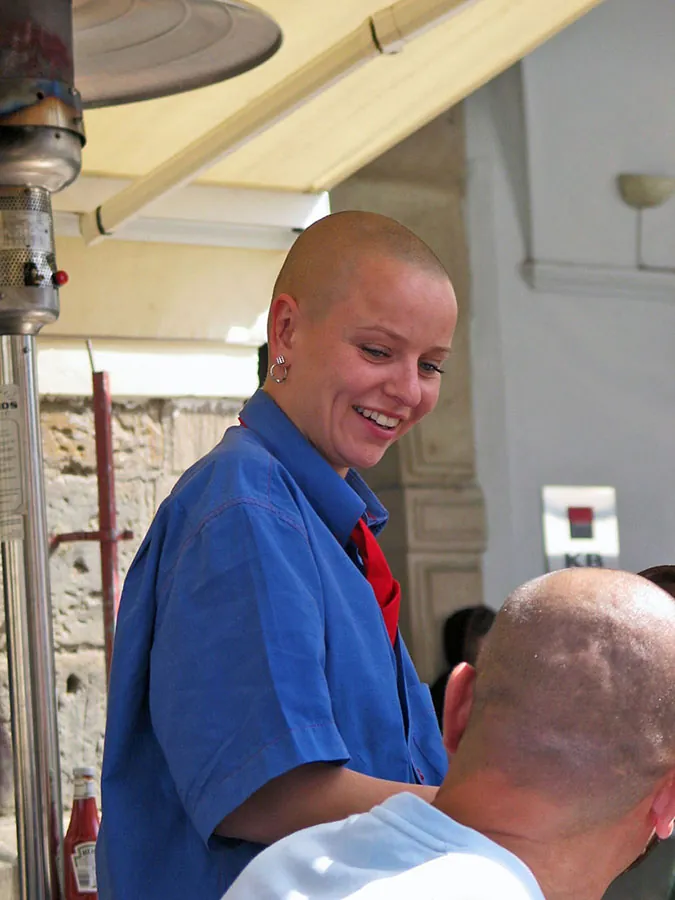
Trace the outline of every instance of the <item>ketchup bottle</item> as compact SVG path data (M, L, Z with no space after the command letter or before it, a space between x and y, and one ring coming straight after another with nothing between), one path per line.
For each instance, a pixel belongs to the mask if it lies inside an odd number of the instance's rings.
M98 900L95 859L95 849L99 828L99 817L95 795L94 768L82 767L74 769L74 792L71 818L64 842L65 900Z

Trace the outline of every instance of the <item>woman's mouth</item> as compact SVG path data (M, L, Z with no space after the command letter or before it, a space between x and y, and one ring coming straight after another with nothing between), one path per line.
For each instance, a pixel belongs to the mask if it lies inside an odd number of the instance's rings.
M364 418L371 421L379 427L388 431L394 431L401 421L401 418L388 416L381 412L367 408L354 405L353 409Z

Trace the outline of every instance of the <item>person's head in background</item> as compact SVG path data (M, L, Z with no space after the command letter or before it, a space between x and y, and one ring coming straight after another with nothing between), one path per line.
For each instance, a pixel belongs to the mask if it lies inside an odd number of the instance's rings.
M496 614L485 606L473 606L456 611L446 619L443 631L443 644L446 667L430 687L431 696L440 728L443 724L443 710L446 684L450 673L458 663L466 662L474 666L484 640L492 625Z
M265 382L270 364L269 363L269 355L268 344L266 342L258 348L258 385L261 389Z
M444 812L509 848L531 868L546 897L600 898L610 883L639 857L654 836L662 839L671 835L675 818L675 605L663 590L638 575L601 569L565 569L537 579L517 589L500 609L475 668L461 663L451 674L446 693L444 737L452 762L436 803Z
M269 357L272 362L264 388L306 438L342 477L351 467L368 468L378 462L386 450L434 408L438 399L444 362L449 353L457 317L456 298L446 270L430 248L407 228L384 216L361 212L343 212L321 219L302 233L290 250L275 284L268 320Z
M449 670L461 662L467 662L474 666L484 638L488 633L495 619L495 613L489 608L482 606L474 606L457 611L447 618L444 626L443 639L445 657Z
M665 564L651 567L638 573L641 577L645 578L660 587L675 598L675 565L670 565Z

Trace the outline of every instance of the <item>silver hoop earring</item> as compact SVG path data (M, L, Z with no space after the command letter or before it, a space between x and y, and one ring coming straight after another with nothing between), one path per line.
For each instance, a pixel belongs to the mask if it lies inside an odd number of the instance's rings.
M284 355L280 355L275 358L275 362L271 366L269 370L269 374L273 381L279 384L285 382L288 376L288 367L286 363ZM278 368L283 369L283 373L281 376L275 375L275 369Z

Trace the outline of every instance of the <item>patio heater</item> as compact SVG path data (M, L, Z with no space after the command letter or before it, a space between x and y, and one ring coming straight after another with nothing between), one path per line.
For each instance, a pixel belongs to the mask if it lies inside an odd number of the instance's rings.
M213 0L0 0L0 548L7 635L21 900L56 900L63 895L59 856L62 823L47 536L36 367L35 337L43 326L57 320L59 309L58 291L68 278L56 265L50 195L64 188L78 176L84 142L83 108L147 99L194 88L237 75L267 60L279 48L282 36L275 22L248 4Z

